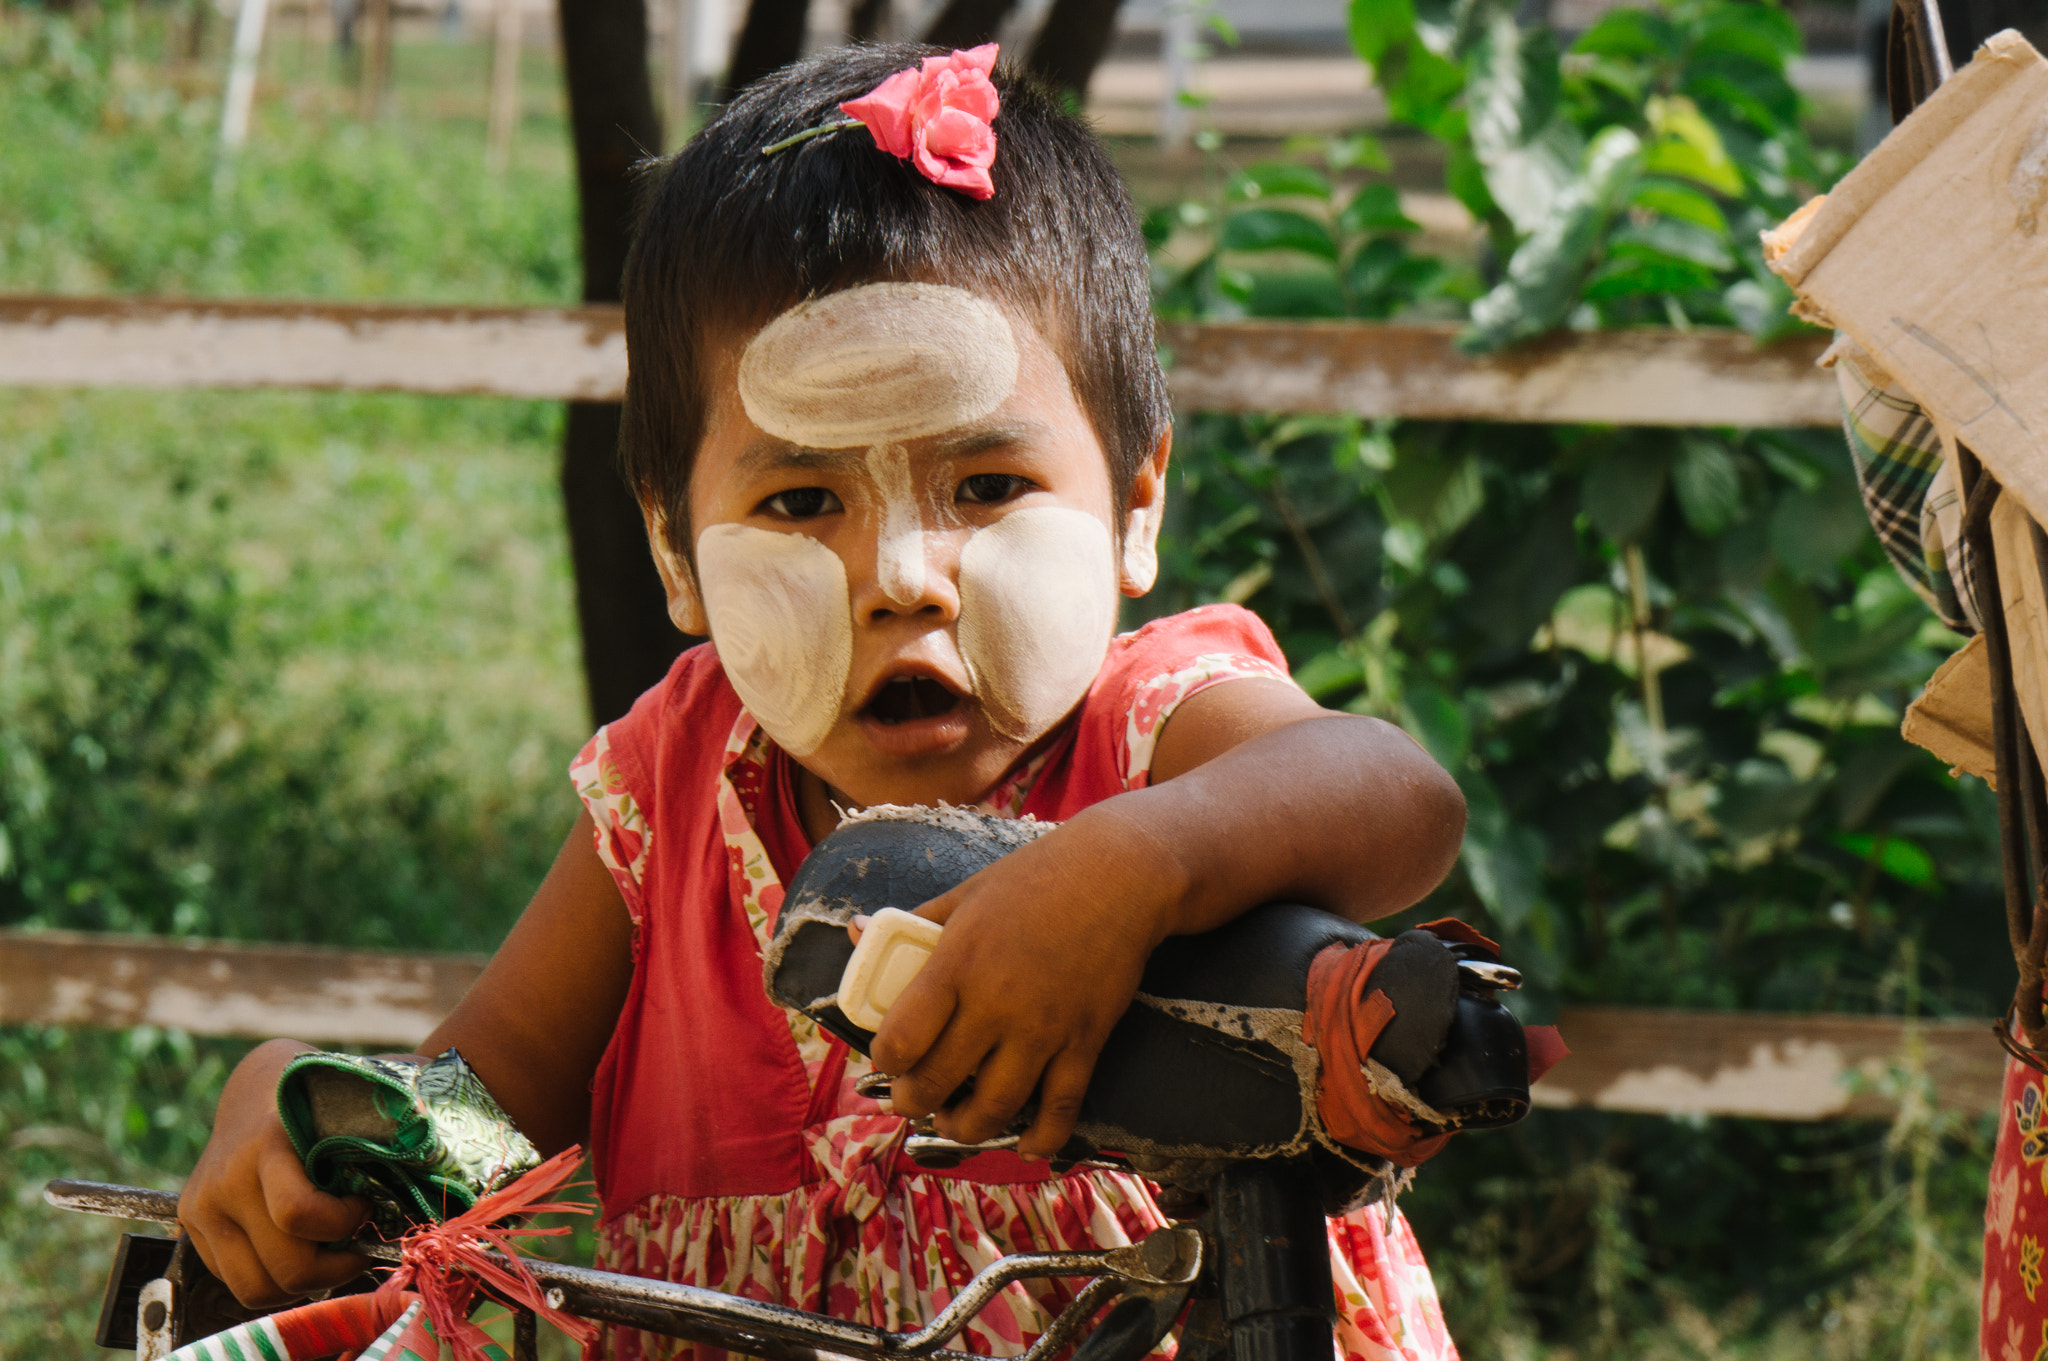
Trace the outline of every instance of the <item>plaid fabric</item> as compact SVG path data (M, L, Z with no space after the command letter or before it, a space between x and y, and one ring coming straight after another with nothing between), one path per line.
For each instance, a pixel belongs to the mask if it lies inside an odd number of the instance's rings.
M1961 502L1932 422L1908 393L1893 383L1879 385L1859 366L1856 351L1840 354L1834 367L1844 406L1844 429L1869 521L1893 565L1949 627L1965 634L1978 631L1970 564L1961 535Z

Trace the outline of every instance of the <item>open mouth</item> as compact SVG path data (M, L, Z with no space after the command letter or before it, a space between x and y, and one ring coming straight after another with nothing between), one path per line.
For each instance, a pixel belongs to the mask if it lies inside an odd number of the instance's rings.
M886 683L860 712L887 727L950 714L960 706L962 698L937 680L921 676L899 676Z

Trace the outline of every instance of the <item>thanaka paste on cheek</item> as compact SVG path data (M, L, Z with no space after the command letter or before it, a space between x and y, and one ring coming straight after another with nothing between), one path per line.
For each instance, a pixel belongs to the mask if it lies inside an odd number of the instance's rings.
M960 556L959 646L993 728L1015 741L1032 742L1059 722L1087 692L1101 666L1116 621L1117 573L1107 528L1090 513L1060 506L1033 506L1013 511L972 535Z
M706 528L697 540L697 558L705 611L723 669L744 704L767 733L790 754L800 758L814 752L829 735L843 708L852 654L851 614L845 569L837 554L808 536L720 523Z
M1008 399L1016 384L1020 353L1009 321L997 306L961 288L931 284L875 283L851 288L796 305L763 327L746 346L737 371L738 392L747 415L765 432L804 447L827 449L883 445L950 431L987 415Z

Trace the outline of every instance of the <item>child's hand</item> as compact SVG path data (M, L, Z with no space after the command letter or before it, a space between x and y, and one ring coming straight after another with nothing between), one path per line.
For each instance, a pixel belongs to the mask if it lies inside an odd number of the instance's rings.
M1017 1146L1025 1156L1051 1157L1071 1136L1097 1055L1135 992L1149 954L1168 933L1169 908L1178 901L1184 884L1170 858L1110 803L1093 807L918 909L918 915L947 925L938 949L891 1008L872 1048L875 1065L894 1075L891 1104L904 1116L934 1115L938 1131L965 1144L1003 1135L1036 1090L1038 1115ZM971 1075L972 1095L952 1107L944 1105Z
M1053 1156L1069 1139L1100 1048L1128 1006L1152 950L1169 935L1211 930L1259 903L1281 900L1312 904L1362 922L1402 910L1436 887L1456 860L1466 812L1457 784L1414 741L1381 720L1327 713L1284 681L1245 680L1209 688L1184 701L1158 740L1147 787L1098 803L917 910L947 925L938 948L892 1006L872 1048L876 1067L893 1075L893 1104L906 1116L933 1114L939 1131L961 1142L981 1142L1003 1134L1036 1089L1041 1107L1018 1149L1029 1156ZM952 1108L940 1109L971 1075L974 1091Z
M256 1048L240 1063L223 1090L210 1140L179 1199L180 1223L209 1269L249 1308L271 1307L346 1282L365 1270L369 1261L359 1255L326 1249L323 1243L348 1239L365 1219L368 1207L360 1197L339 1198L318 1191L307 1178L277 1113L275 1091L284 1064L311 1046L276 1039Z

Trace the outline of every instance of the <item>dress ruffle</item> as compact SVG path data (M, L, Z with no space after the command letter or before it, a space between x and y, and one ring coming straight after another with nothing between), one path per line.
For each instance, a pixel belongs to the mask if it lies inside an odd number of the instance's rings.
M901 1160L907 1125L897 1117L864 1115L834 1118L805 1132L808 1160L819 1178L781 1194L695 1198L654 1195L600 1230L598 1265L605 1269L684 1283L902 1332L922 1327L982 1269L1011 1252L1101 1249L1135 1242L1164 1222L1147 1183L1133 1176L1095 1170L1042 1181L996 1184L925 1174ZM1427 1266L1404 1217L1373 1207L1329 1224L1337 1304L1337 1361L1456 1361ZM1017 1357L1036 1339L1075 1293L1071 1281L1037 1280L1011 1284L984 1308L952 1346L990 1357ZM608 1329L604 1352L618 1361L728 1361L723 1350L627 1329Z

